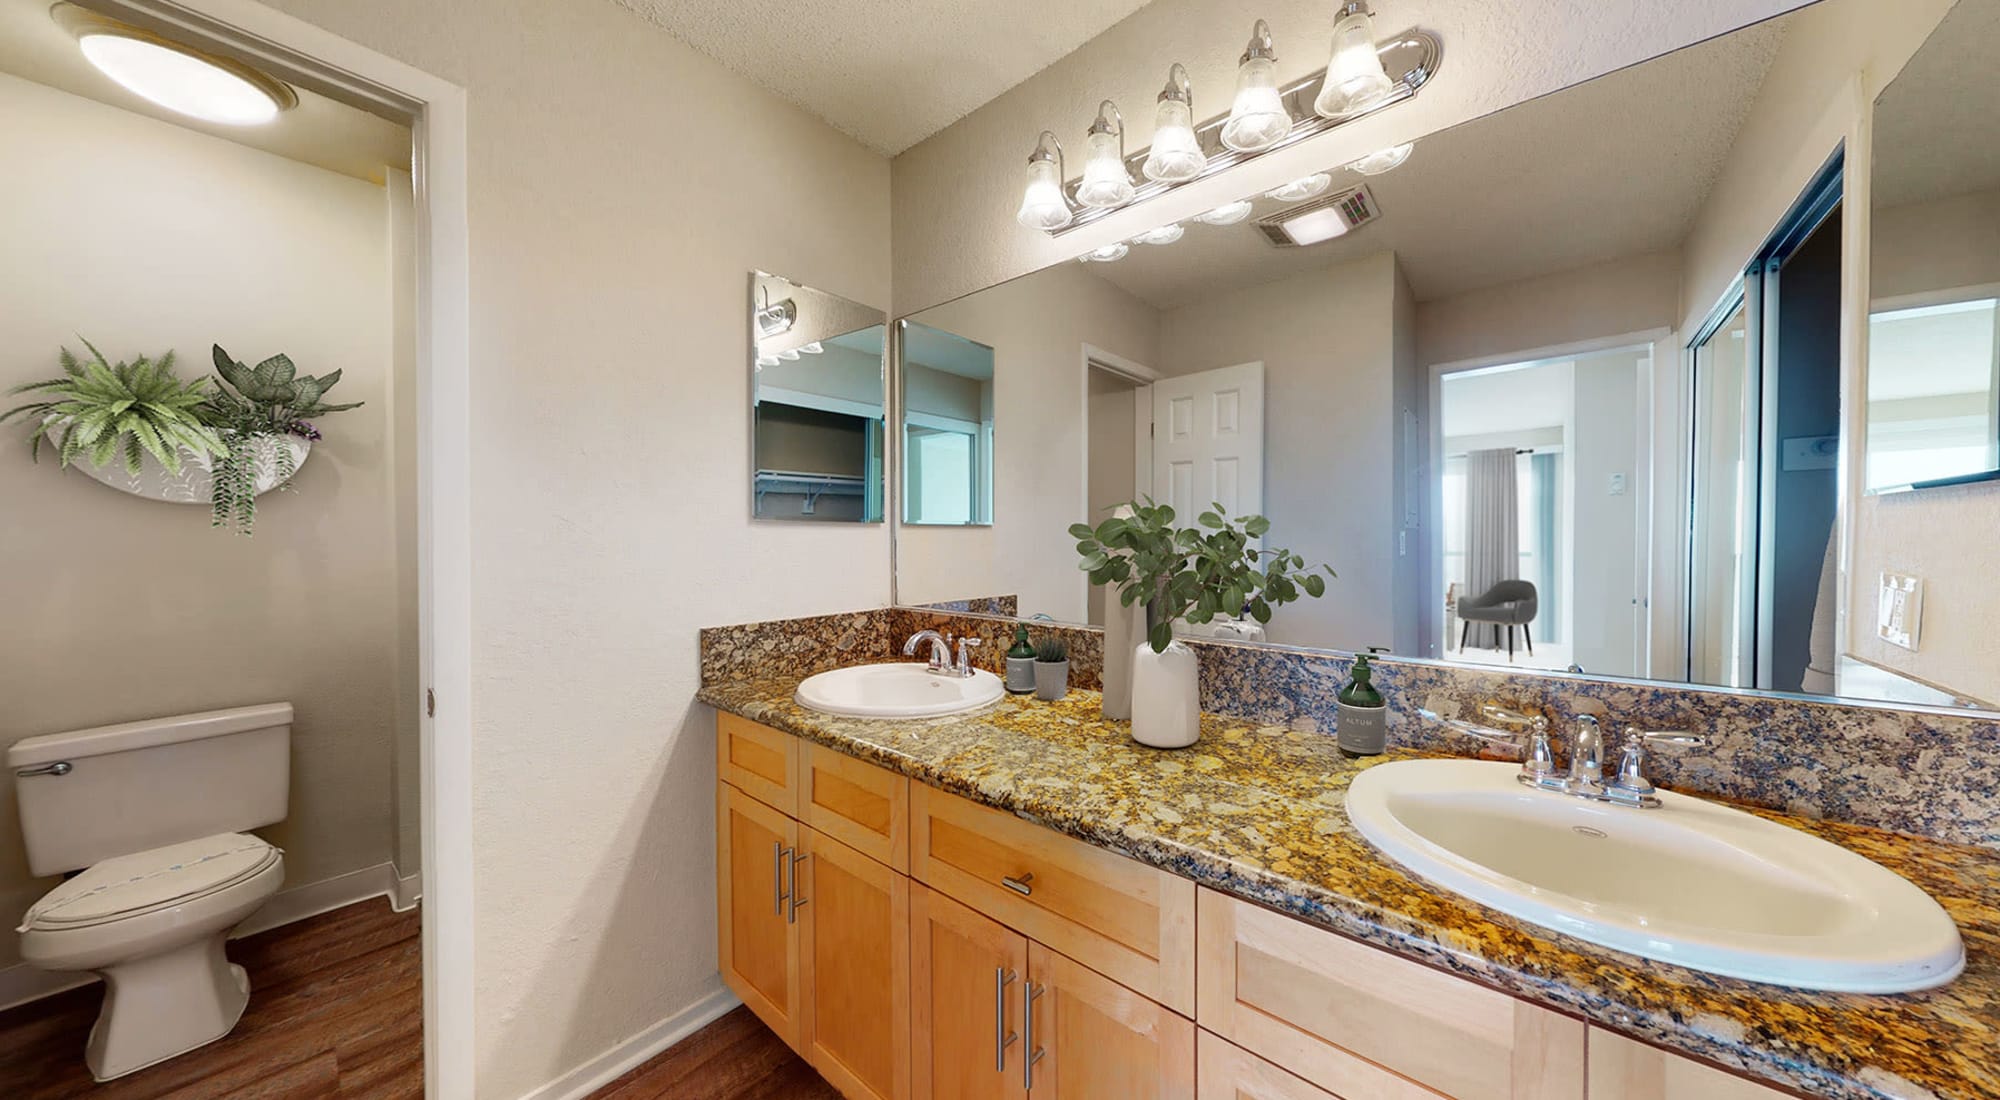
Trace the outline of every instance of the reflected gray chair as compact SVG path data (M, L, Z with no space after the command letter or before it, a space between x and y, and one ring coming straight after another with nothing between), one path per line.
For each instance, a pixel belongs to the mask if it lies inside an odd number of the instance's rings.
M1506 626L1507 651L1510 661L1514 654L1514 629L1520 628L1526 640L1527 654L1533 655L1530 624L1538 613L1538 594L1534 584L1525 580L1511 579L1498 582L1476 598L1459 600L1456 612L1464 623L1460 649L1465 650L1472 626L1476 623L1488 624L1493 630L1494 647L1499 648L1499 627Z

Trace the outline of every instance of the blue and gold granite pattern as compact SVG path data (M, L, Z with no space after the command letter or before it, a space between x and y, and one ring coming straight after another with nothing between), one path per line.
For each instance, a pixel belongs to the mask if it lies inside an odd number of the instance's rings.
M1129 741L1125 724L1104 721L1094 692L1076 691L1054 704L1016 696L974 715L907 721L844 719L807 712L792 701L796 676L709 682L700 697L711 705L804 737L1222 890L1524 998L1813 1096L1858 1100L1975 1100L2000 1096L2000 853L1866 828L1766 815L1859 852L1903 875L1938 899L1960 925L1969 955L1965 975L1944 989L1892 997L1806 993L1707 975L1598 948L1510 918L1424 884L1377 854L1348 822L1342 806L1347 783L1370 762L1348 761L1324 733L1264 721L1205 716L1202 741L1186 751L1155 751ZM1316 708L1320 674L1309 685L1276 683L1272 709ZM1418 677L1398 689L1423 693L1439 686Z

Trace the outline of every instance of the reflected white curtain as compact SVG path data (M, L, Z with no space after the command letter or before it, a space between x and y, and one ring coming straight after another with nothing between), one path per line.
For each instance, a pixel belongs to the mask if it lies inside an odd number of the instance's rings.
M1465 538L1466 597L1477 598L1501 580L1515 579L1519 571L1519 505L1516 449L1510 447L1473 451L1467 455L1466 477Z

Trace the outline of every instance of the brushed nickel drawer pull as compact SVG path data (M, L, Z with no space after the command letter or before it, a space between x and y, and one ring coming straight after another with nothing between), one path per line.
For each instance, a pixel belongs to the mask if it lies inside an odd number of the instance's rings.
M773 888L775 915L784 915L788 892L785 888L786 850L781 840L773 843L773 865L774 883Z
M995 1034L995 1072L1005 1073L1005 1050L1019 1037L1016 1033L1006 1030L1005 988L1017 977L1014 970L1004 967L997 967L995 971Z
M796 915L799 908L807 904L809 899L803 898L799 883L799 865L809 859L809 854L799 853L794 848L791 858L791 886L789 908L786 914L788 923L796 923Z
M1032 1093L1034 1085L1034 1066L1047 1054L1046 1050L1035 1046L1033 1036L1034 1002L1047 991L1046 985L1037 985L1030 980L1024 987L1023 1031L1024 1037L1024 1056L1023 1089Z
M1003 885L1023 896L1031 896L1032 892L1033 873L1028 873L1016 878L1003 876L1002 881Z

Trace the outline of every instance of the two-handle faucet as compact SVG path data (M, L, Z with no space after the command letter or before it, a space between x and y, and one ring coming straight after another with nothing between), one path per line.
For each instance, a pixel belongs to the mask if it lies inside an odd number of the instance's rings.
M1494 726L1445 717L1426 709L1420 714L1451 729L1489 742L1517 748L1524 752L1518 782L1536 789L1640 808L1656 808L1661 805L1655 785L1645 776L1644 761L1647 746L1690 747L1707 744L1705 737L1679 730L1649 731L1627 726L1614 778L1606 782L1604 767L1606 740L1596 716L1578 715L1567 774L1557 769L1548 719L1488 703L1480 706L1480 714Z
M974 676L975 669L970 660L969 648L981 645L981 639L967 636L958 637L955 659L952 650L952 638L933 629L925 629L913 634L906 642L902 652L906 656L914 656L918 646L926 642L931 643L926 667L932 672L964 678Z

